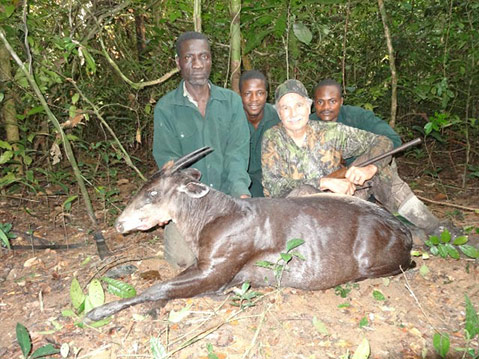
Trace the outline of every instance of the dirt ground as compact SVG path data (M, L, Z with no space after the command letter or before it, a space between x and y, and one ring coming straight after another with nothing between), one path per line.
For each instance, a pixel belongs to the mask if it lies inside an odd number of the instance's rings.
M110 225L103 223L103 234L114 255L100 261L89 227L89 222L79 203L74 206L69 216L62 216L60 206L66 196L33 197L14 196L0 198L1 223L12 223L14 232L21 237L11 241L15 245L30 245L28 231L33 231L34 236L60 244L81 243L82 247L66 250L1 249L0 284L0 358L21 358L21 351L16 341L15 326L18 321L28 328L35 349L48 343L69 345L71 358L153 358L150 341L157 339L173 358L349 358L365 337L370 344L371 358L437 358L432 341L435 332L448 333L452 345L447 358L463 358L463 353L456 348L479 347L477 340L467 343L464 335L465 315L465 294L470 298L477 311L479 307L479 262L465 258L454 260L431 256L427 259L416 257L416 268L394 277L367 280L339 288L313 292L283 288L279 290L264 288L257 289L263 296L257 299L254 306L241 310L231 304L232 292L224 297L207 297L173 300L160 309L156 317L148 315L151 305L139 305L117 313L108 324L100 328L80 327L75 325L76 318L62 316L62 310L71 308L70 285L74 276L84 288L92 278L102 276L108 270L128 263L138 268L134 273L123 275L121 279L133 285L140 292L156 281L172 277L176 273L163 259L162 229L158 228L145 233L134 233L127 236L118 235ZM400 158L398 162L401 173L418 195L436 202L427 204L439 217L452 219L459 226L470 225L479 227L479 213L446 205L452 203L465 207L479 208L479 184L477 179L470 179L465 190L461 188L460 179L461 169L452 166L436 180L420 171L420 161L413 158ZM122 180L120 188L125 201L138 184ZM185 316L176 323L174 313L186 309ZM106 302L118 299L107 293ZM385 296L382 300L373 294L378 292ZM478 235L470 237L477 243Z

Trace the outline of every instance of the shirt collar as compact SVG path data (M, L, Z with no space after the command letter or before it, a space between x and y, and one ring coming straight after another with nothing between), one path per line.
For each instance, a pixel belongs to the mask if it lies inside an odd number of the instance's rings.
M199 107L198 102L194 100L193 96L191 95L187 89L185 80L184 82L183 80L183 96L185 97L193 104L197 107ZM209 82L208 81L208 86L210 89L211 91L211 86Z

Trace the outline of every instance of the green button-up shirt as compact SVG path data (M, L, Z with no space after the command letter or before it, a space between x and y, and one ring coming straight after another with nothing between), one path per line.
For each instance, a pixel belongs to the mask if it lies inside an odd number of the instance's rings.
M251 181L250 191L253 197L264 197L263 191L262 180L261 155L261 144L264 132L280 122L277 112L273 106L267 103L264 109L264 114L259 124L257 129L248 121L250 133L250 158L248 170Z
M233 91L216 86L210 83L210 97L207 104L205 118L201 114L198 109L184 94L183 80L178 88L168 93L158 101L155 107L154 117L153 155L160 169L168 160L174 160L204 146L211 146L214 151L192 165L202 173L201 182L230 195L237 196L250 193L248 189L250 180L247 170L249 155L249 134L246 117L243 108L241 98Z
M376 116L373 112L357 106L342 105L336 122L377 134L388 137L393 143L394 148L399 147L402 143L400 136L391 128L387 122ZM310 120L320 120L316 113L312 113L310 116ZM353 162L354 158L345 161L348 165Z

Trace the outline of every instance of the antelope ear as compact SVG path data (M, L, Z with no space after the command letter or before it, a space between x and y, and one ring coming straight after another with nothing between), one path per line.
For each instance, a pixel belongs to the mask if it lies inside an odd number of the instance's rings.
M178 191L181 192L186 193L189 197L194 198L201 198L205 196L208 193L210 189L209 187L201 183L197 182L189 182L189 183L178 186Z
M184 173L190 177L192 177L194 180L199 181L201 177L201 172L198 170L194 168L187 168L182 171L182 173Z

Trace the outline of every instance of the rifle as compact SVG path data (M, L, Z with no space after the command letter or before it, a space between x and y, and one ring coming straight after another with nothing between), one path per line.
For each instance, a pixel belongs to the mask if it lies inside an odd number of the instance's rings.
M402 151L412 146L419 144L421 141L420 137L412 140L392 150L372 158L354 166L357 167L363 167L367 166L387 157ZM340 179L345 178L345 175L349 167L341 167L341 168L324 177L329 178L336 178Z

